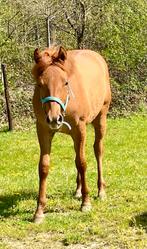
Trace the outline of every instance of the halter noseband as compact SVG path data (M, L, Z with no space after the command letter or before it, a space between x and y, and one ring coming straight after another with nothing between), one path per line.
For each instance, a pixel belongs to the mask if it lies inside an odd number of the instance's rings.
M42 105L43 104L49 102L55 102L59 104L65 113L68 104L69 98L69 93L66 98L66 102L64 104L61 99L53 96L49 96L44 98L41 98Z

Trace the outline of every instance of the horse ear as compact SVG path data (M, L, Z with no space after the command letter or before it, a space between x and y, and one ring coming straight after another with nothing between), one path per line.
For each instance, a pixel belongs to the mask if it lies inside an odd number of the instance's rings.
M38 48L36 48L34 52L34 59L37 64L40 58L40 52Z
M59 55L58 53L59 59L61 59L63 61L65 61L67 57L67 53L64 47L60 46L59 51Z
M65 61L67 57L67 53L65 49L63 48L65 47L60 46L53 55L52 57L53 61L59 61L64 62Z

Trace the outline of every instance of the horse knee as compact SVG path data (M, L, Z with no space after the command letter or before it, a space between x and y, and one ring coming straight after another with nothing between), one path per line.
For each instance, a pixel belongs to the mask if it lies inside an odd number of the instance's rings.
M49 158L42 158L41 160L40 158L39 169L39 175L44 178L47 177L49 169Z
M47 177L48 173L49 166L47 165L40 164L42 165L39 167L39 172L42 177Z

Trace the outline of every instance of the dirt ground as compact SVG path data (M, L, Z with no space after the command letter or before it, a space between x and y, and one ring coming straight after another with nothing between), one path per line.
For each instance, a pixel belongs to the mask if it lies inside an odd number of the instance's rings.
M99 241L89 243L86 245L81 244L67 245L63 245L65 244L61 241L57 241L57 238L54 237L56 236L50 233L40 233L34 236L30 236L26 238L23 240L18 240L7 238L3 238L1 242L5 244L6 246L6 248L15 249L108 249L111 248L104 243L105 242Z

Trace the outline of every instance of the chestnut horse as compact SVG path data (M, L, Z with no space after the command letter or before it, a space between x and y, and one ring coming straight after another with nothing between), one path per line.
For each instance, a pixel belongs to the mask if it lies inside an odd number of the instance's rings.
M106 128L106 117L109 107L111 99L111 94L108 69L105 60L96 52L89 50L75 50L67 51L61 46L56 47L50 47L41 52L37 49L35 50L34 55L35 64L33 68L32 72L36 81L36 85L33 100L33 105L37 123L37 132L40 148L39 175L40 180L38 202L36 211L34 221L39 223L43 220L44 214L44 210L46 203L46 179L48 174L51 146L53 137L56 132L60 132L68 134L72 137L76 154L75 162L77 170L77 180L76 197L82 196L82 200L81 211L88 211L91 207L88 188L86 181L85 141L86 137L86 125L92 122L95 132L95 137L94 148L95 156L97 161L98 177L97 186L98 184L98 195L101 199L105 197L105 183L103 178L102 167L103 139Z

